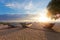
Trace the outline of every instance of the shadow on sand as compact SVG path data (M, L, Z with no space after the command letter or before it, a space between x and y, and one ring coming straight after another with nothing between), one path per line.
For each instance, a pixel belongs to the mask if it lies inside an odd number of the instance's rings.
M60 33L48 31L50 32L47 31L44 31L45 33L46 39L49 40L60 40Z
M46 39L49 40L60 40L60 33L58 32L53 31L52 29L48 29L48 30L43 32L45 32ZM52 25L50 26L55 26L53 25ZM50 30L51 30L51 31L50 32Z

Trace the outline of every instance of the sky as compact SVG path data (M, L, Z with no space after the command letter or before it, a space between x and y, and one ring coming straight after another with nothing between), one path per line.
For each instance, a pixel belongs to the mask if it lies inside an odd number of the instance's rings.
M15 20L33 20L37 17L39 17L39 15L47 6L50 1L51 0L0 0L0 21L8 21L12 20L10 21ZM40 12L40 13L39 14L39 12Z

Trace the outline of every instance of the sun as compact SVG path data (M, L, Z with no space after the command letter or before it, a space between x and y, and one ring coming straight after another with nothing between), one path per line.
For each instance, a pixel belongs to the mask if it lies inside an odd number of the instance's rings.
M48 12L45 8L42 13L41 13L39 18L37 19L41 22L47 22L51 21L51 18L47 17L47 12Z
M47 17L45 15L44 17L40 17L39 20L41 22L47 22L51 20Z

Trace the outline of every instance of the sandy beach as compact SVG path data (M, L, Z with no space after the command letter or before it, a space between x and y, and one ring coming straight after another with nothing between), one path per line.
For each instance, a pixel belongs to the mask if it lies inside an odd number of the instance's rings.
M44 29L40 28L42 26L40 25L36 24L31 27L29 28L16 28L6 29L0 30L0 40L60 40L60 33L55 32L48 29Z

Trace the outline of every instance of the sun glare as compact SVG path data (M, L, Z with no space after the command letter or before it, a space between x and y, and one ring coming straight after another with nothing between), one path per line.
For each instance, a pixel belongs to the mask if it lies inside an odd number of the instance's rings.
M40 17L39 20L41 22L47 22L51 20L45 16L44 17Z
M48 18L47 15L47 10L45 8L40 15L41 16L37 19L41 22L47 22L51 21L51 18Z

